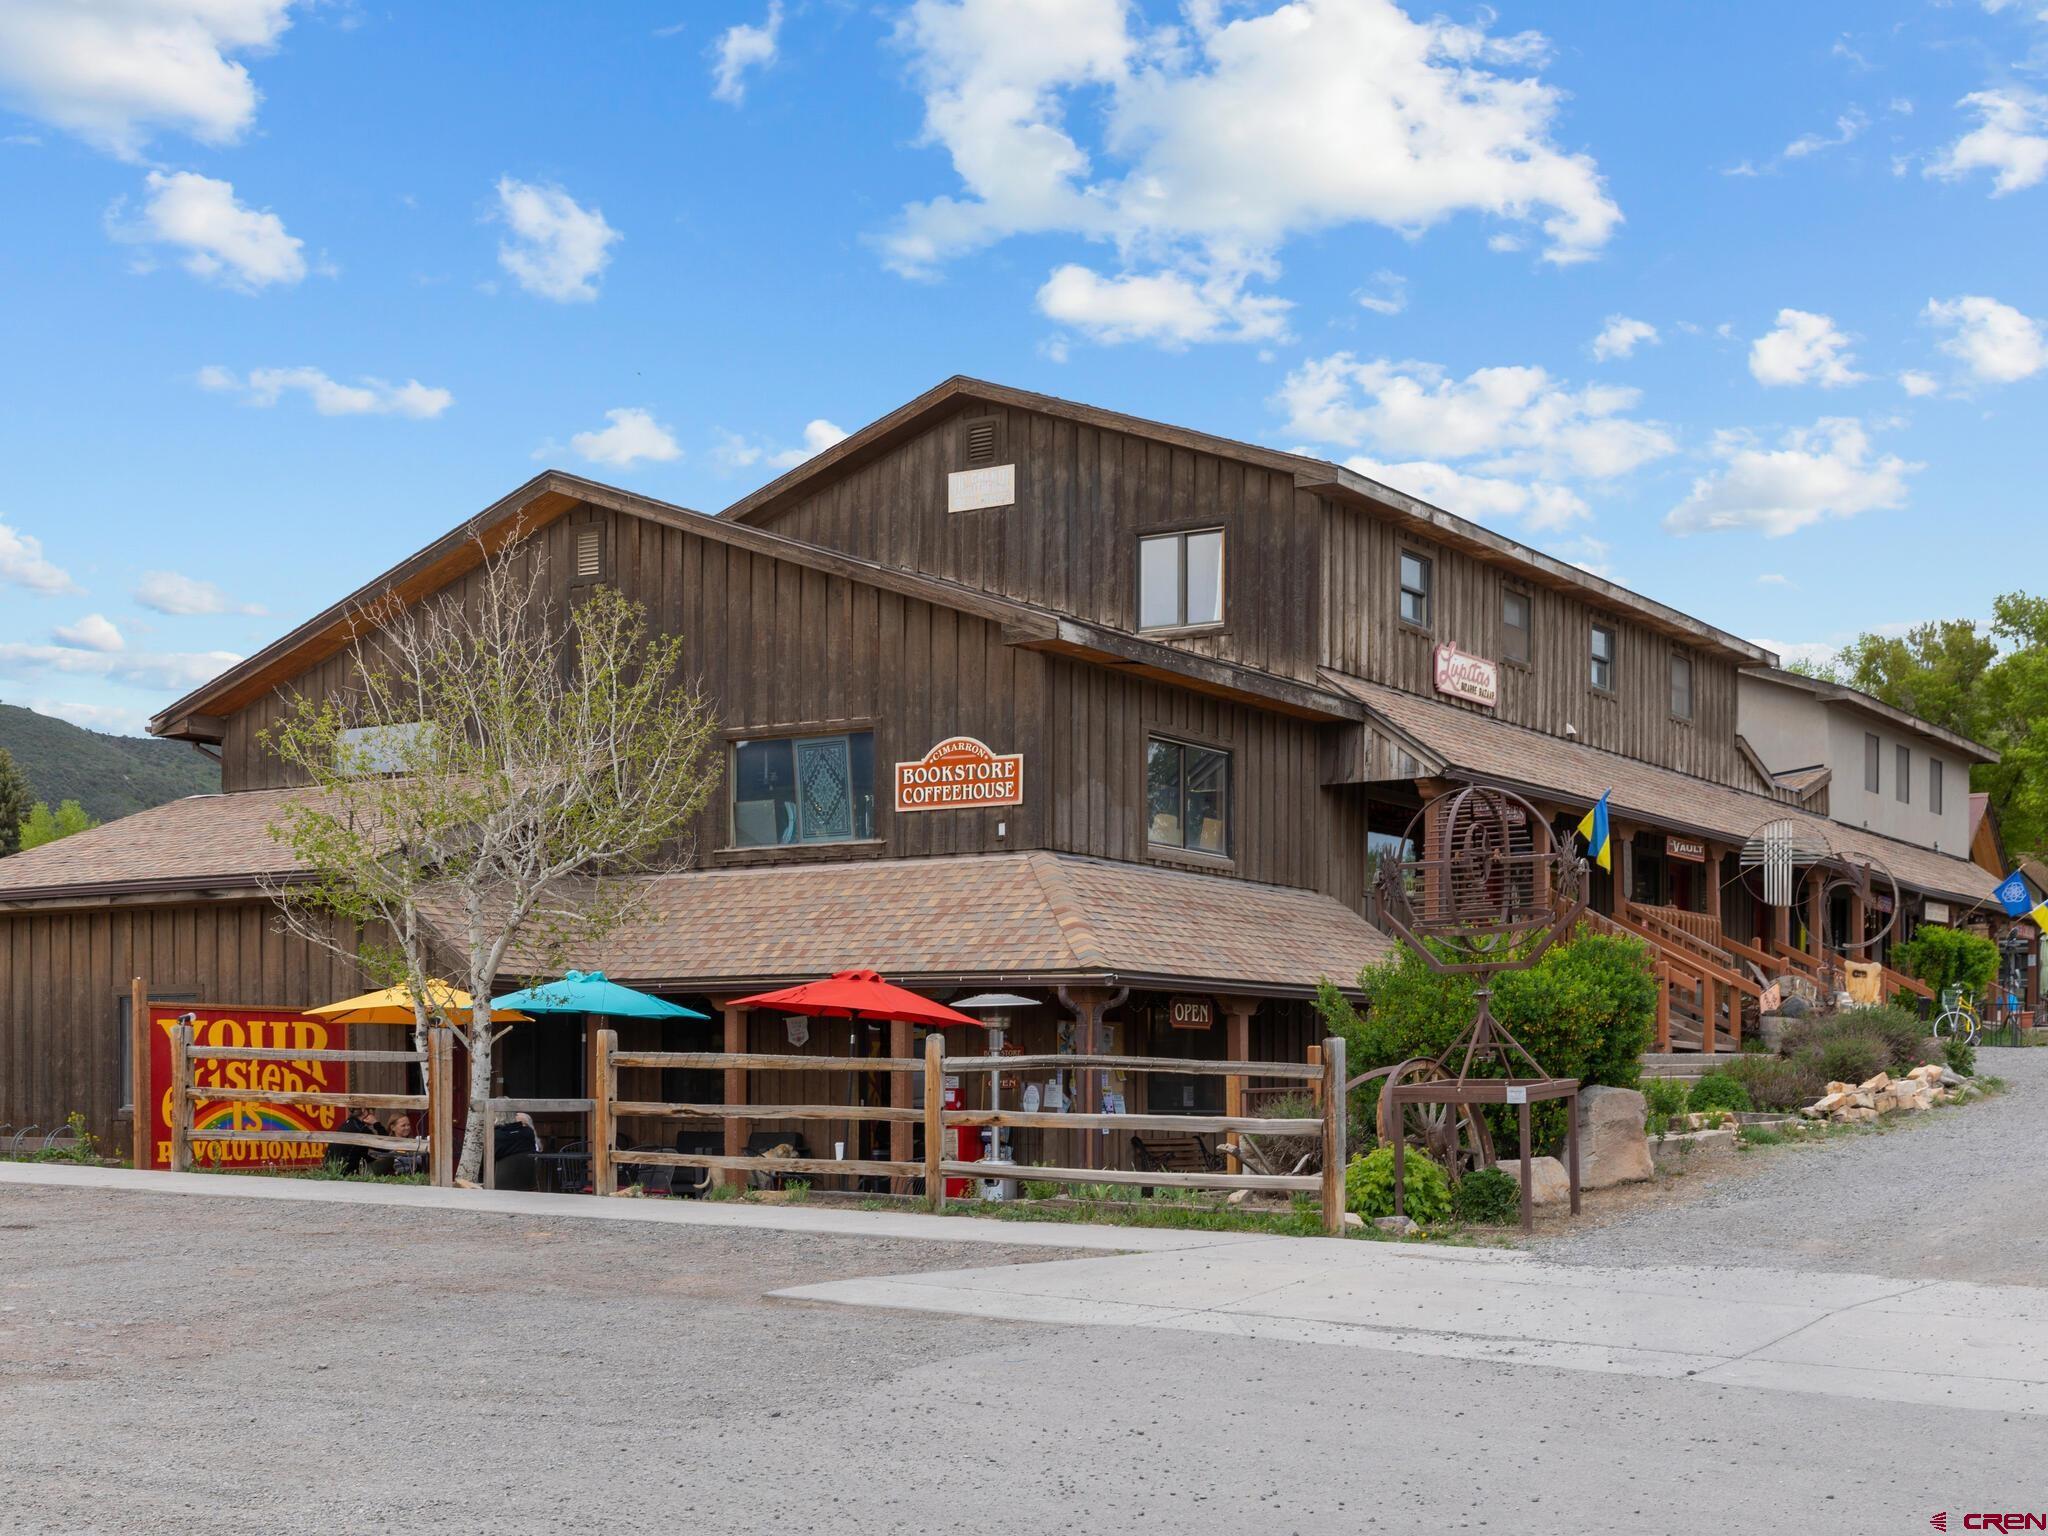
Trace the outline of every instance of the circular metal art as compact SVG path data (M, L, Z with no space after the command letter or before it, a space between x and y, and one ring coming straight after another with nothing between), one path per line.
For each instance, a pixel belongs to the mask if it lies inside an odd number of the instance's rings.
M1738 872L1753 900L1769 906L1792 909L1800 905L1800 893L1808 878L1817 875L1821 883L1821 900L1826 904L1838 890L1860 897L1865 915L1864 933L1850 938L1843 947L1858 954L1870 952L1897 924L1901 892L1896 878L1881 859L1863 852L1836 852L1824 827L1810 821L1786 817L1766 822L1746 839L1738 853ZM1881 915L1882 922L1872 927L1871 915Z

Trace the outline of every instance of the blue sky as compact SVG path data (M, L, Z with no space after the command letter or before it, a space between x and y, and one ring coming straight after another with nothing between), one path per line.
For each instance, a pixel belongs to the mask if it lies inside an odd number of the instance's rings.
M1996 592L2039 580L2048 462L2048 4L2034 0L1405 7L1388 0L928 0L569 5L289 3L285 0L8 0L0 9L0 191L14 215L1 249L0 699L123 730L550 464L714 511L821 445L958 371L1343 460L1747 636L1802 649L1930 617L1986 615Z

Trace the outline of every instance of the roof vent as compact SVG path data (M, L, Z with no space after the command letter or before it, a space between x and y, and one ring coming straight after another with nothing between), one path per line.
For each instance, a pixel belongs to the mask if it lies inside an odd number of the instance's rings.
M998 461L1000 447L999 418L984 417L967 421L965 428L965 465L970 468L992 466Z
M575 536L574 563L575 580L590 581L599 579L602 573L602 528L598 525L590 525L578 529Z

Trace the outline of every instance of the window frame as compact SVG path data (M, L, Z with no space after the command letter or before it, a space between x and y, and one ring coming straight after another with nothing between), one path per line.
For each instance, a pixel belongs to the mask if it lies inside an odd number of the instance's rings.
M1680 647L1673 647L1670 653L1668 683L1670 695L1669 702L1670 718L1688 725L1696 719L1696 687L1697 673L1694 659L1690 652ZM1684 679L1684 710L1678 708L1679 676L1682 668Z
M1532 595L1527 589L1504 583L1501 589L1501 659L1503 663L1533 670L1533 639L1534 605ZM1509 602L1520 602L1523 610L1523 623L1518 626L1511 623L1508 616ZM1510 649L1509 637L1515 634L1521 635L1522 653L1516 654Z
M1397 597L1396 619L1405 627L1426 634L1434 634L1434 562L1431 556L1414 549L1402 547L1397 550L1396 571ZM1415 562L1421 574L1421 588L1408 587L1405 565L1410 561ZM1408 617L1407 600L1412 592L1419 597L1423 617L1419 620Z
M1227 588L1229 564L1228 533L1224 524L1206 523L1183 528L1148 530L1137 534L1135 632L1150 635L1219 632L1226 627L1229 608ZM1148 544L1172 541L1176 548L1176 622L1151 626L1145 623L1145 548ZM1210 619L1189 619L1189 539L1209 534L1217 536L1216 618Z
M1222 743L1195 739L1168 731L1147 729L1141 777L1144 791L1144 826L1147 854L1170 859L1189 858L1214 863L1234 861L1236 825L1235 806L1235 750ZM1222 795L1223 846L1220 851L1188 843L1188 753L1201 752L1220 758L1223 764ZM1159 841L1153 837L1151 799L1151 756L1156 746L1173 747L1179 754L1177 818L1183 839L1178 843Z
M1937 817L1945 814L1944 762L1931 752L1928 756L1929 772L1929 812Z
M1605 696L1615 696L1618 692L1618 625L1610 620L1595 619L1588 623L1588 687L1593 693ZM1607 654L1602 658L1597 648L1597 641L1605 636ZM1597 669L1604 665L1606 669L1606 682L1600 681Z
M1865 793L1874 795L1882 793L1882 741L1875 732L1865 732Z
M726 747L725 846L717 851L720 855L748 857L799 855L881 845L885 839L883 818L888 807L881 781L882 756L875 721L859 720L757 728L733 728L723 732ZM852 787L852 739L861 736L869 737L870 781L869 827L864 834L859 829L858 806L853 807L853 831L849 837L760 843L741 842L738 831L739 784L737 753L743 746L782 742L790 743L792 774L795 770L795 756L799 743L838 739L847 743L850 794ZM801 797L795 797L801 832Z
M1911 749L1909 743L1898 743L1895 749L1895 778L1894 795L1899 804L1911 805Z

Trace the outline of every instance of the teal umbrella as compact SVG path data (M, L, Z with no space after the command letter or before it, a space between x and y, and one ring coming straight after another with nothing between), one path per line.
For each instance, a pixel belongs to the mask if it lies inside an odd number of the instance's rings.
M561 980L543 983L494 1000L493 1008L509 1008L527 1014L585 1014L621 1018L680 1018L704 1020L708 1015L610 981L602 972L569 971Z

